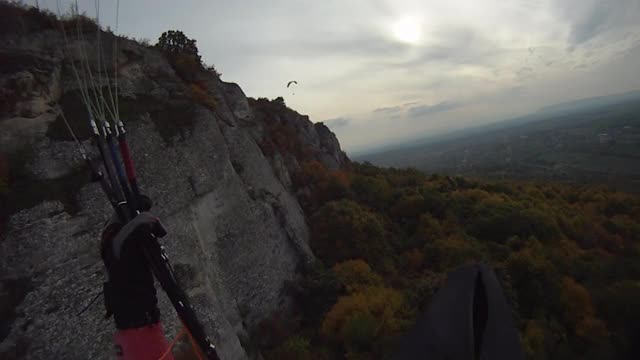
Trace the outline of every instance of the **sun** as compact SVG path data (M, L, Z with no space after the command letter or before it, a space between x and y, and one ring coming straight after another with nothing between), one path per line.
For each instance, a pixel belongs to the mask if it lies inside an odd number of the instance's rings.
M421 30L419 22L414 19L410 17L404 17L394 22L391 29L394 36L399 40L406 43L415 44L419 42L421 38Z

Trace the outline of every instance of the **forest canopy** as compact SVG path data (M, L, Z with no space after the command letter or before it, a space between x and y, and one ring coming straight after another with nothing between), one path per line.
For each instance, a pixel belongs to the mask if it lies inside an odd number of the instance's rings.
M518 327L525 352L531 359L589 358L640 358L640 241L640 200L638 196L610 190L603 186L578 186L563 184L505 181L495 182L465 178L424 174L412 169L382 169L367 163L355 163L350 170L330 171L313 159L303 163L294 178L300 199L309 217L312 231L311 246L319 261L290 289L300 304L294 321L265 347L269 359L357 359L382 358L391 354L399 339L424 309L451 269L470 262L485 262L495 270L514 313L514 322Z

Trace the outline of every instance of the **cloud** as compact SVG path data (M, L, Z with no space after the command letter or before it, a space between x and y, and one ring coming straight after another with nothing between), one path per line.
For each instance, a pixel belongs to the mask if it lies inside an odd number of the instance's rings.
M342 128L347 126L350 124L351 120L344 117L339 117L337 118L329 119L322 122L326 125L326 126L333 129Z
M388 107L378 108L372 111L375 113L381 113L385 114L396 113L402 110L402 106L391 106L393 107Z
M530 79L533 75L534 77L534 69L531 67L525 66L515 71L516 79L519 81L524 81Z
M434 38L433 43L422 48L421 55L413 61L414 64L422 64L436 62L445 62L451 64L491 64L492 59L505 53L505 50L500 48L496 43L481 33L469 27L457 26L448 25L443 27L433 34Z
M409 45L391 39L378 32L368 32L361 30L339 36L328 33L320 33L314 37L296 38L286 41L272 41L260 43L247 42L237 45L239 51L249 54L267 54L278 57L305 58L319 56L349 57L386 58L395 57L402 54L411 49Z
M538 107L573 99L640 88L640 77L628 75L639 71L640 48L631 59L628 55L634 46L640 46L640 0L450 0L446 1L388 0L330 0L319 2L280 0L268 1L254 0L222 2L182 1L180 12L175 12L174 0L154 0L154 7L148 7L149 1L129 1L120 7L119 32L137 38L155 39L166 29L178 28L196 40L204 61L216 65L226 81L237 82L248 96L273 98L284 95L288 105L315 120L326 119L325 123L339 132L341 144L349 149L452 130L468 125L526 113ZM411 44L400 41L391 30L395 23L408 16L420 22L421 40ZM115 6L103 5L101 15L105 25L115 26ZM81 10L95 15L95 0L79 0ZM293 79L301 81L295 97L286 88L286 82ZM209 20L213 12L218 15L214 24ZM64 9L71 0L62 0ZM428 117L429 121L416 121Z
M574 26L571 33L571 43L578 44L588 41L599 33L606 24L608 19L611 14L611 7L603 3L599 3L592 7L589 12L588 15L578 21Z
M602 34L613 30L636 25L640 19L637 14L640 10L640 3L636 0L564 0L557 3L560 9L560 13L564 16L566 21L570 24L569 42L574 45L584 44Z
M413 118L419 118L424 116L431 115L438 113L445 112L458 108L462 106L460 103L453 101L448 100L432 105L425 105L413 107L408 110L408 115Z

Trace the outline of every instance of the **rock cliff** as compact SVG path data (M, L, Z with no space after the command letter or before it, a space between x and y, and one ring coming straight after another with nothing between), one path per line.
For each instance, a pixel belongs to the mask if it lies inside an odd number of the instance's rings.
M251 329L275 311L286 311L289 301L284 288L285 282L294 279L299 268L314 259L308 244L309 231L291 180L303 160L316 159L332 170L349 165L333 132L286 107L281 100L248 99L238 85L221 81L214 73L198 69L195 82L182 78L158 50L119 37L116 60L106 65L110 74L117 62L120 115L127 127L129 141L143 192L154 200L154 212L162 218L170 234L162 241L208 332L219 347L222 359L242 359L260 356L252 351ZM0 358L59 359L105 359L111 357L112 320L103 320L104 308L98 303L79 317L78 313L101 289L104 276L98 250L99 234L111 211L98 185L89 181L88 172L58 112L62 109L85 147L94 149L78 86L70 65L80 61L83 50L96 82L105 90L115 80L97 71L99 55L87 55L86 49L95 49L96 31L85 31L83 38L71 37L65 41L60 31L35 15L21 13L21 23L5 11L0 17L0 76L0 217ZM169 335L178 332L178 321L165 296L160 292L163 318ZM103 31L101 41L105 54L112 54L115 36Z

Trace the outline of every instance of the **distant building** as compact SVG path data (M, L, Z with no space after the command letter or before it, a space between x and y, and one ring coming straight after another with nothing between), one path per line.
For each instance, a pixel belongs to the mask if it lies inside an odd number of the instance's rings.
M608 144L612 142L613 138L610 134L604 133L602 133L598 135L599 142L602 144Z

